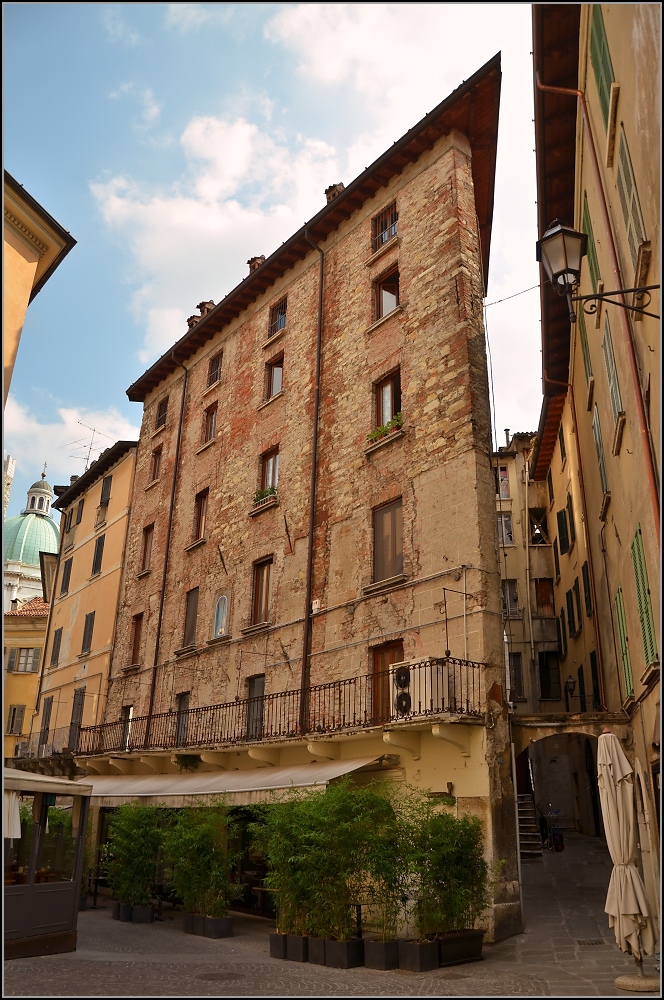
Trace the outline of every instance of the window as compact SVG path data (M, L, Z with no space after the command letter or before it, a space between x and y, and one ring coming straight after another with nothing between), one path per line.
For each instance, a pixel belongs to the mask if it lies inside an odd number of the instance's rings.
M216 435L217 425L217 416L218 404L214 403L205 410L203 424L203 443L206 443L214 439Z
M530 528L530 544L534 546L539 545L549 544L548 531L546 512L545 508L531 508L529 512Z
M214 638L219 638L227 634L228 604L227 596L223 595L216 601L214 624Z
M270 622L271 575L273 560L270 558L254 565L252 625Z
M558 538L554 539L553 548L554 563L555 573L555 579L558 580L560 576L560 565L558 545Z
M85 615L85 618L81 653L85 653L89 652L91 648L95 617L95 612L93 611Z
M100 573L101 571L105 539L105 535L101 535L96 539L91 574L93 576Z
M510 700L524 697L523 690L522 652L509 652L509 658L510 680Z
M261 739L263 731L265 675L261 674L248 678L247 683L247 693L248 697L247 714L247 739Z
M613 349L608 315L605 315L604 332L604 338L602 344L608 381L610 398L614 421L615 423L622 412L622 404L618 378Z
M207 386L208 388L215 384L220 380L222 363L222 353L220 352L210 359L208 367L208 373Z
M205 537L206 516L209 491L206 487L206 489L197 494L195 498L194 529L193 541L197 541Z
M39 664L41 653L41 648L10 648L7 666L7 672L37 672L39 668Z
M567 653L567 633L565 613L564 609L561 608L558 621L559 623L558 639L560 647L560 653L563 658Z
M44 498L40 497L38 501L38 510L42 510L44 506Z
M30 507L31 509L35 508L36 502L36 498L33 496L31 499L30 503Z
M81 499L78 504L76 514L76 520L75 522L77 526L81 522L83 513L84 505L84 499Z
M73 558L68 558L63 565L63 569L60 593L60 596L68 593L72 568Z
M570 545L567 517L567 508L557 512L557 520L559 547L560 555L565 554L569 551Z
M569 533L570 549L576 539L574 514L573 509L573 503L571 494L567 494L567 513Z
M638 607L646 667L658 660L655 630L645 557L643 548L641 528L639 524L631 546L631 552L635 579Z
M83 716L85 693L85 687L84 686L74 690L71 719L70 722L68 742L68 749L72 750L76 750L78 746L79 734Z
M106 476L102 481L102 485L100 503L100 507L106 507L109 503L111 494L112 476Z
M154 532L154 524L150 524L143 529L140 567L139 572L147 572L150 568L151 554Z
M140 657L143 621L143 613L135 615L132 619L132 640L130 665L140 664Z
M26 706L10 705L8 715L7 728L6 732L10 735L21 735L22 733L23 722Z
M593 695L593 711L601 711L601 699L597 658L596 651L592 650L590 654L591 680Z
M593 291L597 293L598 284L600 280L600 274L596 248L593 233L587 197L584 191L584 200L582 226L583 232L588 236L587 253L587 258Z
M47 744L48 740L53 701L53 696L49 696L44 698L40 731L39 740L39 746L43 746Z
M187 593L186 600L185 626L184 630L183 647L194 646L196 642L196 626L199 592L199 588L194 588Z
M375 283L374 287L375 299L374 309L375 315L375 321L391 313L399 304L399 275L398 270L393 270Z
M68 511L66 515L65 522L65 533L67 533L71 530L74 510L72 506ZM32 505L34 507L34 501Z
M585 607L585 611L588 616L592 614L593 607L592 602L592 595L590 581L588 561L586 561L582 566L582 574L584 595Z
M550 503L554 503L554 491L553 486L552 473L550 469L547 475L547 483L549 499Z
M518 605L518 591L516 579L505 579L501 581L503 614L507 617L518 617L520 613Z
M578 323L579 335L582 351L586 381L588 385L593 374L588 341L583 309L579 311Z
M54 631L52 648L51 652L50 665L54 666L58 664L61 646L63 630L62 626Z
M155 430L165 426L166 422L168 406L168 397L166 397L160 401L157 408L155 426Z
M631 160L623 127L621 126L620 133L617 176L616 182L626 229L632 263L636 268L639 247L646 238L642 215Z
M374 539L374 583L403 574L403 528L402 499L394 502L373 511Z
M547 700L560 700L561 696L559 658L557 653L549 651L540 651L538 655L539 665L540 693L540 698Z
M180 693L176 697L177 710L176 725L176 745L181 746L186 744L188 727L188 715L190 700L190 691Z
M126 750L130 750L130 742L133 713L133 705L125 705L122 706L120 719L122 727L122 735L121 740L123 748Z
M160 474L162 457L162 448L160 447L152 452L150 476L150 482L154 482L160 478Z
M374 725L389 721L394 714L407 715L411 707L410 694L406 688L399 689L399 695L394 690L393 676L390 672L395 664L404 662L404 649L402 640L398 640L372 649L373 667L373 720Z
M567 619L568 631L570 639L573 638L577 631L575 614L574 599L574 595L572 590L568 590L566 593Z
M499 492L500 499L509 499L510 497L509 483L508 470L506 466L499 466L498 470Z
M262 456L261 467L261 490L272 490L276 491L278 483L279 457L279 450L277 448L266 453Z
M627 697L632 697L634 693L633 679L626 623L622 588L618 588L615 599L616 614L618 629L620 650Z
M511 513L497 513L497 520L499 543L501 545L509 545L513 544L512 522Z
M269 399L282 391L284 358L282 354L279 358L273 361L266 366L266 372L267 376L266 385L266 398Z
M562 426L560 426L558 435L560 450L561 462L564 466L566 459L566 449L565 445L564 434Z
M270 313L269 322L268 337L271 337L286 327L287 315L287 297L285 297L270 309Z
M534 580L535 586L535 594L536 614L545 617L555 617L553 586L553 580L548 578L540 578Z
M595 403L592 425L593 435L596 449L600 479L601 487L604 494L609 493L609 487L601 431L601 427L597 405Z
M592 13L590 47L591 62L597 86L600 106L605 128L608 127L610 97L611 85L614 81L613 71L601 10L601 4L592 4Z
M376 406L376 426L381 427L387 424L395 415L401 411L401 399L400 370L377 383L375 390Z
M574 601L576 613L577 626L577 630L580 631L582 627L582 618L583 618L581 605L580 586L578 576L575 580L573 587Z
M398 215L396 203L392 203L377 216L372 221L372 253L378 250L392 238L397 235L398 223Z

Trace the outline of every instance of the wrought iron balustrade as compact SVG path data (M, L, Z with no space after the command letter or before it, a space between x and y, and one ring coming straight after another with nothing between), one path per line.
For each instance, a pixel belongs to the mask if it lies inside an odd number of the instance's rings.
M434 658L396 665L386 671L312 686L306 690L302 706L300 690L285 691L177 712L172 711L81 728L77 751L80 755L97 755L112 752L147 750L180 750L239 745L368 728L447 714L482 717L485 705L483 664L451 658Z

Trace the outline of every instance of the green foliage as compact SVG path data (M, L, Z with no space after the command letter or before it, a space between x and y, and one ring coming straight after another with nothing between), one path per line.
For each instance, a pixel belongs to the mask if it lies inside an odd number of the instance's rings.
M171 883L188 911L212 917L222 917L227 915L230 905L242 892L242 886L232 881L233 870L237 861L237 853L229 846L235 835L234 824L230 821L228 807L219 799L215 804L184 808L178 811L166 834L165 843L166 860L172 869Z
M197 770L201 762L201 758L200 755L194 754L176 754L174 758L180 772L187 771L193 771Z
M257 504L270 497L277 497L277 486L269 486L268 488L256 490L254 494L253 503Z
M386 436L396 430L401 428L403 424L403 419L401 411L398 411L387 423L376 428L367 435L367 440L373 443Z
M158 856L162 841L161 817L159 808L132 804L119 807L110 820L108 841L103 853L105 876L115 895L123 903L133 905L148 905L156 878Z

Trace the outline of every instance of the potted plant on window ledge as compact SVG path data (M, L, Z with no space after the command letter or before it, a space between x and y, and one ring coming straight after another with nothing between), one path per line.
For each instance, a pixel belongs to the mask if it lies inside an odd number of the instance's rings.
M384 424L377 427L367 435L367 440L370 445L375 443L384 438L401 429L403 425L403 418L400 410L388 421Z
M254 507L265 503L272 499L276 499L277 495L277 486L268 486L267 488L255 490L253 501Z

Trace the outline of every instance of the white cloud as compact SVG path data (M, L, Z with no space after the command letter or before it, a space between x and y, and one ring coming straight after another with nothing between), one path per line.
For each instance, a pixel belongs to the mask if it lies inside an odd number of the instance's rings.
M167 5L165 22L167 27L175 29L183 33L194 31L211 22L226 24L233 16L235 5L225 5L216 4L212 7L196 3L172 3Z
M102 20L108 39L113 42L118 42L129 49L139 44L140 40L139 32L122 19L120 5L110 5L105 8L102 14Z
M119 99L125 96L133 98L138 104L140 108L140 118L134 120L134 127L140 131L146 131L158 123L162 107L157 101L151 88L137 85L133 82L126 82L109 94L109 99Z
M133 425L114 408L94 411L73 407L58 407L58 421L42 423L28 407L20 403L10 393L4 412L4 449L17 461L17 478L21 475L36 479L44 461L47 461L47 477L51 483L58 480L68 482L70 475L82 473L91 440L90 460L94 461L102 451L119 440L138 440L139 428ZM98 433L93 436L89 428L95 428ZM81 426L80 421L88 427Z

